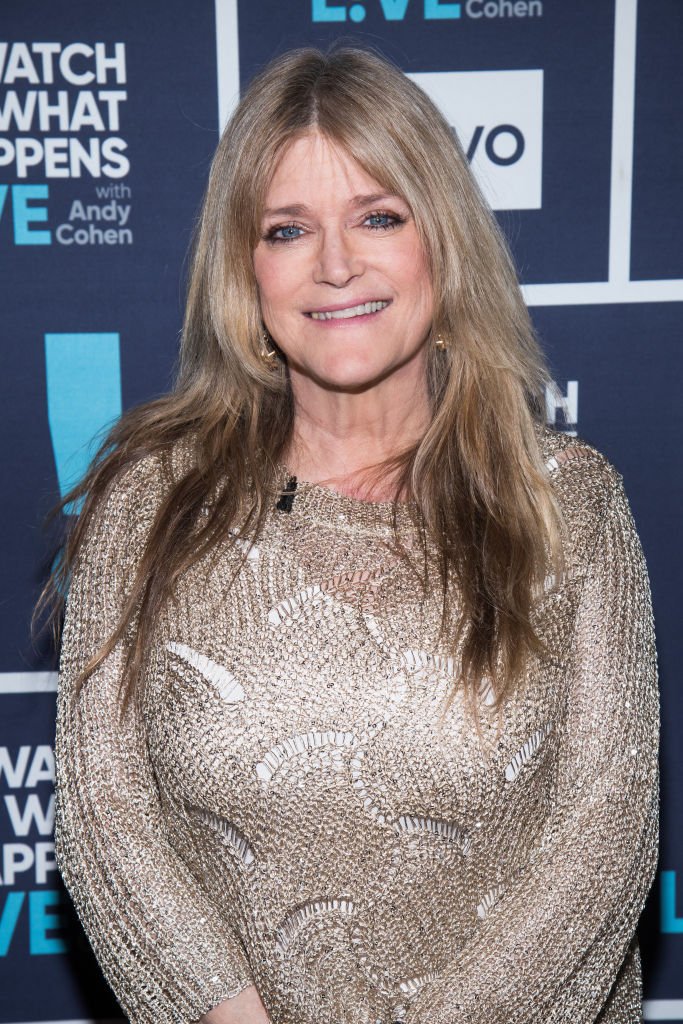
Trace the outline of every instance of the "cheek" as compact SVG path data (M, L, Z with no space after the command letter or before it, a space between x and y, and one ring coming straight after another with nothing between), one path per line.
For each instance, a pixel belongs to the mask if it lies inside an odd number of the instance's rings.
M254 257L254 270L259 292L262 298L268 300L271 296L276 296L279 290L278 285L283 276L278 267L278 261L271 252L262 252L257 250Z
M269 311L273 316L281 316L288 312L297 281L297 274L292 265L292 260L279 260L276 253L262 253L256 252L254 259L254 271L262 308Z
M400 291L411 298L405 313L412 319L424 320L431 319L433 308L433 292L430 272L426 259L419 253L412 252L408 254L402 263L400 278L397 282Z
M404 292L414 290L431 291L429 264L421 245L417 244L415 239L407 239L405 244L401 245L392 253L387 270L394 279L399 288Z

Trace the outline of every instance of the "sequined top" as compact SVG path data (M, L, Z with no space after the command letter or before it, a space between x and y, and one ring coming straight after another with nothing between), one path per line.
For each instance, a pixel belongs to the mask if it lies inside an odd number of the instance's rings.
M635 931L657 860L659 708L648 576L621 479L604 457L576 438L546 432L542 442L545 461L568 526L567 574L559 589L548 586L533 615L546 646L496 724L487 687L481 686L479 737L458 695L439 732L435 719L453 679L454 658L436 644L440 607L437 582L424 593L408 566L390 550L390 505L351 498L319 485L300 485L290 511L271 508L261 537L216 551L184 574L156 627L144 681L142 708L118 721L117 694L124 640L74 697L74 675L113 628L167 482L158 458L149 456L124 473L89 529L68 597L58 696L56 849L59 867L105 976L133 1024L185 1024L254 983L274 1024L575 1024L592 1021L626 1024L641 1020L640 960ZM398 524L407 537L411 518L403 506Z

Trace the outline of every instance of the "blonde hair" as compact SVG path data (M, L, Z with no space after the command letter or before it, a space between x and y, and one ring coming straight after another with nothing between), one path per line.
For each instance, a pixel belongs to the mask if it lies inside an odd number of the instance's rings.
M186 567L228 535L240 507L249 509L244 529L258 532L276 487L276 466L291 439L295 412L285 359L268 369L259 353L262 324L253 261L267 186L284 149L301 135L315 130L346 151L381 187L406 199L429 259L434 295L433 331L451 342L445 351L429 344L427 371L432 420L420 442L387 462L396 482L396 498L406 494L417 503L425 566L428 540L438 545L443 602L442 633L449 648L460 650L460 674L450 699L460 685L475 700L483 677L490 679L498 707L522 676L530 655L540 647L530 619L535 594L550 566L557 574L561 566L561 519L541 458L538 440L548 376L504 239L477 186L456 136L426 94L384 58L364 50L343 46L325 54L312 48L289 52L269 65L251 84L222 135L212 165L195 238L177 381L173 393L126 413L111 432L83 482L61 504L85 498L84 508L44 597L59 608L59 592L77 555L90 518L122 469L147 454L166 450L182 437L192 437L196 459L184 478L171 489L151 532L138 574L116 632L84 671L83 680L111 650L141 606L136 638L128 654L122 705L126 704L142 671L147 640L172 583ZM198 513L210 495L212 514L199 526ZM457 585L459 613L455 615L453 583Z

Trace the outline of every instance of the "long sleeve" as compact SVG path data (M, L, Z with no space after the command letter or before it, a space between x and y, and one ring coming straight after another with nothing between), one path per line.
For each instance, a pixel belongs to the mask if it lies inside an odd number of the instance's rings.
M149 457L125 472L90 524L69 589L60 666L56 744L57 776L56 855L60 871L103 972L133 1024L189 1023L254 982L242 945L166 837L164 818L139 713L130 712L119 722L118 691L125 648L121 641L76 695L74 683L79 670L114 629L160 498L160 473L156 460Z
M421 995L407 1017L407 1024L586 1024L595 1020L607 998L634 937L637 922L653 880L658 852L659 773L658 768L659 702L649 584L644 559L620 477L609 467L605 510L588 548L590 552L577 614L566 706L560 729L558 767L551 812L530 858L519 868L494 909L441 977Z

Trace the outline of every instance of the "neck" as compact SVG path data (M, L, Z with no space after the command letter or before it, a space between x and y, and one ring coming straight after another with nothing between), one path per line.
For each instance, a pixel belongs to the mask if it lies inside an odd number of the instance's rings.
M292 441L285 455L286 464L300 481L326 484L354 497L364 497L375 501L393 497L395 473L373 482L371 467L415 445L424 434L431 418L426 386L371 388L361 392L324 391L318 387L311 387L292 379L295 408L295 421Z

